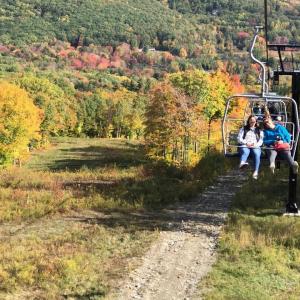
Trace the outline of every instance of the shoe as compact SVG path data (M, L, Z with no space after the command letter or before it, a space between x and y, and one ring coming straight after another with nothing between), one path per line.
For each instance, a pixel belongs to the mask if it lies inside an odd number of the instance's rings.
M240 169L244 169L245 168L249 165L248 162L245 162L241 161L239 167Z
M253 179L257 180L258 178L258 173L259 172L255 171L252 176Z
M297 161L294 161L293 166L292 164L292 169L294 174L298 174L298 170L299 166Z
M274 174L275 172L275 163L271 163L270 166L271 173Z

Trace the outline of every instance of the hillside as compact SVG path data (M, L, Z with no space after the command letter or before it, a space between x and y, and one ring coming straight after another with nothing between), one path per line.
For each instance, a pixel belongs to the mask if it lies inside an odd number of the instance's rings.
M155 0L125 1L116 0L96 1L66 0L45 1L35 0L7 1L1 0L0 16L2 24L0 34L0 42L20 45L40 41L47 41L55 39L69 42L73 44L80 43L84 45L97 44L114 46L126 41L135 47L148 47L173 48L179 45L191 43L199 39L196 24L186 18L182 18L181 14L171 10Z
M263 0L257 0L249 2L239 0L232 1L224 0L219 1L205 0L200 1L192 0L130 0L126 1L116 0L91 0L87 1L77 0L57 0L53 1L29 0L1 0L0 18L2 25L0 29L0 43L20 45L56 39L69 42L75 46L79 44L86 45L94 44L115 46L127 41L132 47L154 47L160 50L168 50L176 54L182 46L187 48L190 55L197 45L202 45L208 42L213 45L221 52L232 43L240 49L243 49L245 45L237 33L241 31L249 32L255 23L263 24ZM299 29L300 0L282 1L273 0L268 2L270 13L270 39L283 38L290 40L300 42Z
M241 0L229 1L161 1L155 0L127 1L115 0L65 1L15 0L1 1L0 17L2 22L0 32L0 78L5 80L6 96L12 91L25 97L24 90L28 93L33 103L41 112L36 120L40 127L41 137L30 146L46 143L49 136L72 136L140 138L147 134L153 138L151 128L147 133L146 119L149 112L153 91L159 82L167 82L174 73L173 84L184 89L186 84L180 85L191 76L197 78L201 91L203 79L212 90L217 90L224 82L226 91L220 95L218 107L207 114L201 114L203 126L212 120L216 121L213 127L217 128L217 122L221 115L225 99L235 91L243 90L241 83L247 85L249 90L255 90L257 83L257 67L249 61L247 50L252 36L249 26L262 22L263 12L261 0L243 4ZM270 36L285 41L298 41L300 22L296 17L299 13L299 1L289 2L280 2L272 1L270 19L271 27ZM195 134L200 126L196 126L190 133L196 137L194 142L189 138L189 149L193 163L199 159L197 145L210 129L203 129L200 134ZM180 98L182 103L187 100L187 107L197 108L188 104L189 99L184 100L169 84L162 86L163 95L157 94L157 100L166 93L170 94L173 102ZM262 58L265 54L265 41L261 37L255 48L256 55ZM199 95L196 102L201 101L209 106L213 103L207 94ZM171 154L174 146L164 146L172 160L178 158L177 154ZM4 159L8 162L12 162L13 153ZM184 90L187 96L194 95L192 91ZM182 131L180 121L177 129L181 132L186 132L186 128ZM186 72L187 78L181 78L180 72ZM195 69L207 71L199 74ZM174 139L178 138L178 132L174 132ZM200 144L209 146L210 141ZM8 100L3 95L3 104ZM174 140L177 150L179 144ZM152 106L155 114L156 105ZM160 153L166 157L166 152Z

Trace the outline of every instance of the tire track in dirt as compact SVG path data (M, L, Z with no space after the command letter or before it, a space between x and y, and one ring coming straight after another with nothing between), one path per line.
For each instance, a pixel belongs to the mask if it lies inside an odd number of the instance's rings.
M243 173L238 170L233 170L224 175L218 177L214 185L209 187L193 201L168 208L159 213L160 218L167 220L165 228L160 233L160 237L152 246L143 258L140 267L133 271L111 298L122 300L165 300L194 299L193 296L201 299L200 295L195 296L199 282L209 271L216 258L216 247L220 231L225 220L229 206L234 195L241 187L247 178Z

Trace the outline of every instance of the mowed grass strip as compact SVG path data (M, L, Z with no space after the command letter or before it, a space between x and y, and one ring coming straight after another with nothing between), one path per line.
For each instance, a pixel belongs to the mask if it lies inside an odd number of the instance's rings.
M51 148L46 151L35 152L31 160L22 168L5 169L0 171L0 199L1 203L0 214L0 222L31 220L50 214L64 213L70 210L85 209L91 209L103 211L119 210L128 211L151 209L159 209L171 203L188 199L192 197L213 181L218 174L226 171L229 167L220 154L213 153L202 159L198 166L192 169L182 169L160 162L148 160L140 143L123 140L96 139L56 138Z
M222 234L218 252L218 260L210 274L201 285L200 289L205 291L203 299L247 299L251 300L262 299L300 299L300 218L282 216L288 195L288 171L286 167L282 167L273 177L266 169L262 174L258 181L251 180L240 192L236 197Z
M121 210L135 211L137 206L129 201L122 200L126 197L120 197L118 186L125 180L144 180L142 164L145 159L137 144L118 141L82 139L57 139L49 150L35 153L31 161L24 167L0 170L0 199L1 203L0 214L1 225L0 266L0 299L102 299L132 267L131 258L141 256L157 236L158 232L154 228L147 229L129 223L120 225L121 221L108 222L100 211Z
M160 162L147 159L140 143L124 140L59 138L54 140L52 146L47 150L33 153L32 159L23 167L0 170L0 299L101 299L107 297L120 281L135 266L136 260L130 260L144 254L167 221L156 216L156 211L173 202L187 200L213 181L218 174L226 171L228 167L221 155L214 153L206 157L194 169L182 169Z

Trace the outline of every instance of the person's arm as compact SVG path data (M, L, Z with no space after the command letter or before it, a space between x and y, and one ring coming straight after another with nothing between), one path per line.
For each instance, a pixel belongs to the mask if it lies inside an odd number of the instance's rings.
M291 136L287 129L283 126L280 126L279 130L280 134L281 137L283 142L290 143L291 139Z
M242 127L239 132L237 138L237 140L238 144L242 145L246 145L246 141L243 137L244 133L244 127Z
M263 143L267 146L272 146L270 145L274 144L275 141L270 131L265 129L264 132Z
M261 147L264 141L264 134L263 130L260 130L260 137L258 141L255 145L255 147Z

